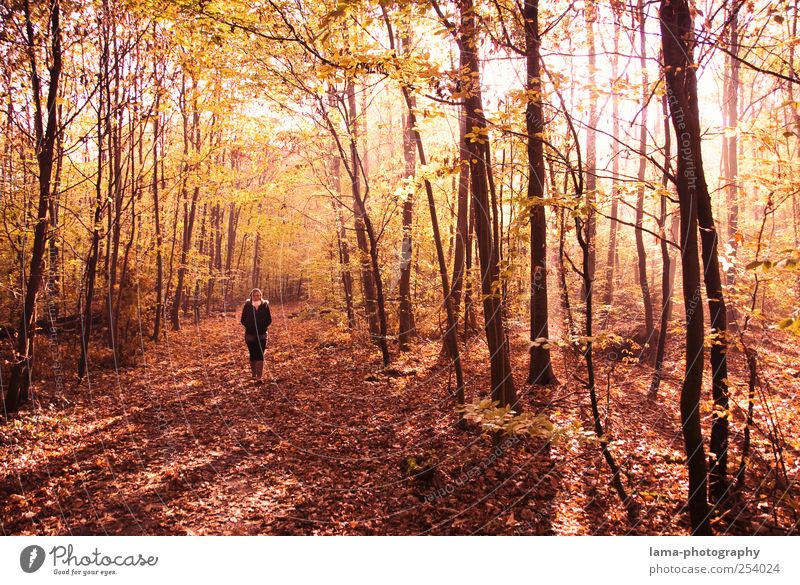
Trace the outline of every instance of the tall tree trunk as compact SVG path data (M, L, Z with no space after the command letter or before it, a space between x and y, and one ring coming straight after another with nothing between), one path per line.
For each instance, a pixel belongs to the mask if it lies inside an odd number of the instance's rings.
M222 222L225 215L225 209L219 203L215 203L211 215L212 219L211 226L211 232L208 236L208 284L206 292L206 315L211 315L211 305L214 294L214 283L220 276L222 272Z
M585 336L586 340L583 353L587 370L587 386L589 391L594 430L598 438L605 438L604 430L600 413L595 380L595 370L593 360L593 290L590 279L590 252L592 248L588 219L576 218L576 233L582 253L582 260L581 273L585 295L583 299L585 307ZM607 440L600 440L602 454L612 474L611 483L628 512L629 519L632 524L636 526L636 505L629 499L622 483L621 473L613 455L609 449Z
M408 113L402 117L404 168L404 177L407 182L406 196L403 202L402 215L402 241L400 255L399 304L399 348L406 352L409 348L409 340L416 334L414 314L411 299L411 274L413 207L415 192L414 117L413 107L416 107L415 97L403 88L404 99L407 103ZM408 39L402 39L404 46L409 43Z
M569 293L567 282L567 272L565 260L566 252L566 212L564 206L559 206L556 211L557 228L559 240L557 251L555 255L558 284L559 301L562 317L562 321L565 332L564 337L568 339L577 332L570 302ZM557 193L556 175L553 166L552 159L548 163L548 168L550 179L550 185L553 193Z
M151 186L153 198L153 207L156 242L156 274L155 293L156 297L154 325L152 339L158 342L162 325L162 318L164 313L163 238L160 219L159 184L159 145L161 133L161 116L160 111L161 87L157 64L157 56L154 51L153 64L153 73L155 88L155 102L153 116L153 165ZM154 44L157 45L157 26L155 21L153 25Z
M260 275L260 259L259 255L260 249L260 233L257 232L255 237L254 244L253 257L251 273L251 287L255 288L259 287ZM268 293L270 297L275 295Z
M213 217L215 209L212 205L212 217L208 219L208 204L204 203L203 208L200 232L198 240L198 254L202 257L205 251L205 245L206 225L208 220L209 226L209 238L208 247L209 253L207 299L210 299L212 289L213 277L214 243L214 232ZM195 319L195 326L199 325L200 318L201 278L195 277L195 283L193 297L193 311Z
M646 155L647 139L648 104L650 96L648 88L648 81L646 55L645 21L646 15L644 0L639 0L637 9L639 21L639 58L641 70L642 94L639 144L640 155L639 159L637 196L635 222L635 234L638 262L638 280L642 295L645 318L645 333L644 338L650 344L654 326L653 307L647 275L647 256L645 248L642 228L644 215L644 197L645 189L644 182L646 177L647 159ZM648 362L652 361L653 352L643 349Z
M49 204L49 230L50 234L48 238L48 266L46 291L49 310L47 314L52 323L58 318L60 311L61 280L59 276L59 261L60 249L58 243L58 230L59 226L61 173L63 166L64 151L63 146L63 134L60 127L57 133L55 152L55 171ZM62 120L62 106L58 105L57 120Z
M131 114L128 118L128 134L130 138L126 152L127 167L126 182L129 186L130 198L129 202L131 223L127 241L124 247L123 257L118 290L114 303L114 311L113 322L116 328L114 339L114 351L118 360L128 360L129 356L123 355L125 351L122 346L128 339L127 326L119 337L120 318L129 277L129 266L130 252L133 246L136 235L136 201L140 197L136 161L136 148L137 142L139 147L138 155L140 165L143 157L142 144L143 130L139 138L135 138L134 128L139 122L139 113L138 104L139 92L138 88L139 78L135 77L131 98L134 103ZM137 47L137 59L139 59ZM128 100L127 96L124 101Z
M173 229L169 255L167 263L168 268L168 272L165 291L165 300L171 297L172 284L174 273L174 265L175 249L178 239L178 228L180 216L181 204L183 200L180 195L175 198L175 205L172 223ZM161 192L165 191L165 185L164 181L165 175L165 168L162 156L161 176L162 180L161 187ZM166 325L166 306L164 319Z
M387 326L381 274L378 261L377 239L365 203L369 188L358 150L357 113L354 82L347 82L347 99L350 116L350 149L352 168L351 182L356 214L356 230L359 234L359 222L362 229L361 233L364 243L363 248L359 238L359 245L363 255L366 250L367 256L362 258L362 274L364 278L365 293L370 329L373 339L380 348L384 367L389 365L390 359L387 342ZM360 176L365 178L365 190L362 196ZM373 329L373 319L378 329ZM367 284L371 285L371 290L367 290Z
M113 211L108 214L112 218L111 247L107 252L110 257L106 281L108 288L105 301L105 315L108 325L106 342L108 347L112 349L116 359L118 355L115 344L117 333L114 305L114 292L117 287L117 278L121 235L124 189L124 183L122 175L122 116L123 110L120 106L120 62L121 58L116 31L116 16L110 10L108 16L114 54L113 65L110 70L114 85L113 98L109 103L109 114L110 130L108 134L110 171L108 187L109 200L113 205ZM127 102L123 95L122 103ZM111 82L109 78L108 83L110 90Z
M192 198L188 201L187 185L189 173L195 165L189 165L188 161L189 149L189 143L193 144L195 152L199 152L200 146L199 111L197 104L197 80L193 78L192 87L192 120L191 131L188 127L188 114L185 110L185 91L182 91L184 108L183 118L184 122L184 162L183 166L184 176L182 180L182 195L184 214L182 245L175 293L171 313L172 330L180 330L180 311L185 297L184 284L188 267L188 257L191 245L196 208L200 190L199 185L195 185L192 191Z
M464 57L466 94L465 102L468 136L474 136L468 143L473 206L475 215L475 231L479 253L485 327L490 356L492 392L492 398L502 406L510 405L519 412L511 367L509 347L505 333L504 312L499 291L498 251L493 234L493 219L498 211L490 206L486 154L488 150L488 135L482 105L475 12L472 0L460 0L461 20L459 47Z
M453 305L446 262L439 227L433 190L430 180L425 176L424 183L427 197L436 252L440 275L443 297L447 321L447 329L445 333L445 341L456 376L456 390L455 397L458 407L464 406L464 383L457 338L457 319ZM421 166L427 166L427 161L421 136L417 128L417 123L414 108L415 102L409 88L401 84L401 89L407 108L407 120L409 136L413 141L412 146L416 144L417 152ZM395 49L391 24L384 7L383 14L390 41L390 48ZM459 414L459 424L463 425L463 414Z
M109 105L107 88L108 84L108 73L109 45L107 35L107 24L103 24L101 44L99 89L98 93L97 126L97 140L98 150L97 173L95 184L95 198L91 241L89 255L86 262L85 297L82 313L81 344L77 373L79 379L83 379L88 370L88 355L93 325L93 308L97 269L99 261L101 223L108 195L104 197L102 187L104 163L104 134L103 125L105 119L105 133L109 131L108 116Z
M606 285L603 304L610 308L613 302L615 287L614 276L617 253L617 227L619 196L619 136L620 132L619 109L619 92L612 90L612 142L611 146L612 168L611 208L609 222L609 234L606 264ZM619 49L621 10L621 4L615 4L613 8L614 16L614 52L611 58L612 76L612 83L618 83L619 73Z
M330 171L332 179L332 188L333 192L332 203L336 220L337 243L338 251L340 272L345 302L345 306L348 328L352 331L356 326L353 302L352 277L350 266L350 254L341 203L341 158L337 153L331 152Z
M373 340L377 340L380 328L378 322L374 273L371 268L371 259L368 238L365 225L365 210L360 206L361 196L361 188L357 141L358 141L358 127L357 129L355 90L352 82L347 82L346 97L350 106L348 124L350 133L351 189L354 202L354 223L358 248L364 304L369 330Z
M593 286L595 278L596 252L595 246L596 214L595 209L597 193L597 128L599 121L596 78L596 52L594 24L597 18L597 6L595 0L587 0L584 11L589 47L589 121L587 130L586 155L586 205L587 209L586 230L586 239L590 244L587 268L589 286ZM583 289L586 285L582 282L582 298L586 298L587 292Z
M30 70L32 94L34 109L35 149L39 174L38 180L39 194L28 282L26 284L24 307L17 340L16 353L5 398L5 413L17 412L21 402L27 398L33 360L37 297L44 275L44 260L49 220L49 206L51 194L51 183L56 142L58 134L57 102L62 66L60 17L60 0L50 0L50 37L52 60L49 70L49 86L46 101L46 122L41 101L41 80L37 66L35 37L29 0L24 0L25 29Z
M453 304L447 271L447 263L445 259L437 217L433 189L429 179L425 177L424 181L431 221L433 234L440 274L444 305L446 310L447 328L445 335L445 341L456 376L456 390L455 397L457 405L463 406L465 398L464 393L464 382L457 339L457 319ZM413 109L413 100L408 89L404 87L402 90L408 107L408 120L415 143L416 142L419 159L422 166L426 166L427 162L421 137L416 127L416 121ZM459 415L459 422L462 422L463 415Z
M738 153L738 128L739 120L738 103L740 63L738 57L739 36L738 17L739 4L729 0L728 5L729 20L727 37L729 54L726 60L726 76L723 87L723 109L725 121L725 131L723 135L723 164L727 210L727 238L730 264L726 274L726 286L731 287L735 284L736 270L736 260L740 236L738 226L739 202ZM728 319L732 325L736 322L736 316L732 304L728 311Z
M660 243L662 262L662 303L659 332L655 356L655 368L649 392L650 399L656 398L662 375L667 335L667 331L672 309L672 293L674 269L669 252L669 246L667 242L667 195L662 194L660 204L659 231L661 236ZM671 163L671 138L667 97L665 93L662 97L662 109L665 141L664 146L664 172L662 176L662 189L667 190L669 183L668 175Z
M729 497L728 455L729 420L728 371L727 365L728 333L727 311L718 251L719 239L714 219L711 198L702 167L700 126L696 83L696 78L690 86L692 115L697 124L689 127L697 135L692 137L698 163L697 210L703 261L705 286L710 316L711 339L710 360L712 372L712 394L714 402L709 450L709 491L711 499L718 504L722 503ZM733 206L732 216L735 230L738 230L737 192L735 188L737 183L737 148L735 138L728 146L729 163L731 167L730 177L734 180L734 192L728 191L728 203ZM739 120L735 109L737 104L733 104L733 118ZM732 43L738 45L738 38L735 34ZM735 83L739 84L737 70ZM735 102L737 90L733 90ZM736 231L731 236L736 239ZM693 68L691 78L695 76Z
M224 288L223 295L223 305L226 310L230 305L230 294L234 284L234 273L232 270L232 263L236 245L237 221L241 208L237 209L235 202L231 202L228 214L228 222L226 246L225 269L223 277Z
M465 249L464 282L464 320L463 337L465 341L471 334L478 331L477 320L473 303L473 261L475 242L473 237L475 232L475 209L470 197L468 208L468 225L466 234ZM469 164L470 156L468 148L465 159L468 164L466 172L467 180L471 182L469 176L471 164Z
M729 418L728 373L727 363L728 343L727 311L724 296L718 249L719 240L713 217L711 199L701 167L699 172L700 180L700 188L698 192L698 219L702 249L706 295L710 312L711 342L710 358L712 373L712 392L714 406L709 447L710 467L709 471L710 479L709 491L713 502L722 503L727 499L730 485L727 471L728 457ZM700 138L698 133L697 141L698 160L700 160Z
M530 251L531 255L530 330L530 347L528 384L553 384L558 383L552 368L549 346L549 328L548 317L546 219L544 205L545 170L543 141L544 123L542 107L542 88L540 66L540 41L538 25L538 0L525 0L523 14L525 25L527 80L526 85L528 96L526 108L528 171L527 203L530 207Z
M215 250L216 239L219 228L220 221L219 219L220 207L218 203L211 206L208 219L208 233L207 250L205 246L205 230L207 208L207 204L203 204L203 219L201 222L201 231L198 243L198 251L201 256L206 253L208 257L208 270L205 295L206 316L210 314L210 309L216 277L215 268L216 255ZM195 293L195 310L199 320L199 310L201 290L201 279L196 278Z
M466 141L466 120L463 109L459 109L459 167L457 201L457 212L455 236L452 284L451 289L454 310L458 315L464 284L469 222L469 160Z
M707 470L701 424L700 409L703 370L704 320L701 304L700 273L698 250L698 191L705 188L700 155L700 133L696 78L692 60L694 41L693 23L687 0L662 0L660 8L660 22L667 93L671 116L678 142L677 186L681 219L681 248L684 303L686 319L686 356L685 373L681 389L680 408L689 477L688 504L692 533L698 535L712 534L709 518Z

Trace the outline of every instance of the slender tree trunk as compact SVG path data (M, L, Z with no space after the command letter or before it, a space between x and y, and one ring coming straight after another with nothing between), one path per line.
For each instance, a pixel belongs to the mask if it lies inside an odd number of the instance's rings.
M38 193L37 222L35 227L28 281L26 287L23 313L17 339L16 353L5 399L5 414L17 412L21 402L27 398L33 362L37 296L43 280L45 268L44 261L49 220L49 208L55 145L58 134L57 102L62 65L60 15L60 0L50 0L50 40L52 52L52 60L49 70L49 87L46 100L46 111L42 111L41 94L41 79L38 72L34 31L29 0L24 0L25 28L31 80L32 96L34 108L35 147L38 169Z
M597 136L596 129L599 123L597 100L596 71L596 52L594 24L597 18L597 6L595 0L587 0L584 11L589 47L589 122L587 130L586 155L586 195L587 217L586 221L587 239L590 244L587 268L589 285L593 286L595 278L596 254L595 246L596 214L595 208L597 193ZM582 298L586 297L586 291L582 289ZM586 285L582 281L582 288Z
M198 240L198 254L202 257L205 251L205 246L206 224L209 223L209 240L208 245L209 253L207 299L210 299L212 282L213 282L214 236L213 231L214 227L213 222L213 216L210 220L207 216L208 214L208 204L204 203L203 208L200 232ZM195 326L199 325L200 316L201 283L200 278L195 277L195 283L193 295L193 311L195 319ZM212 207L212 216L214 211L214 207Z
M109 151L109 163L108 200L113 208L108 215L111 222L111 245L107 252L109 259L106 276L107 290L105 297L105 317L108 323L106 342L108 348L112 349L115 359L119 356L115 346L117 331L114 303L114 293L117 287L117 281L120 243L122 232L122 219L125 181L122 175L122 121L123 110L120 103L127 103L126 90L120 97L120 64L121 56L118 43L116 14L110 8L106 15L109 25L114 57L109 72L108 87L110 93L113 79L113 96L109 101L108 117L109 127L108 137Z
M403 95L407 103L408 113L402 118L404 165L404 178L408 183L402 211L402 240L400 256L399 301L399 348L404 351L408 351L410 339L415 335L415 322L410 290L411 278L413 206L415 193L415 161L414 148L415 134L413 130L415 99L407 90L403 89ZM409 40L405 39L405 45Z
M558 280L559 299L565 333L564 337L568 338L577 332L570 302L569 293L567 282L567 271L565 263L566 249L566 214L563 206L558 208L556 213L558 225L559 244L556 256L557 261L556 265ZM552 161L550 161L548 165L551 183L551 188L554 193L557 192L555 176Z
M727 57L726 70L727 74L723 88L723 109L726 122L723 137L723 166L725 177L725 186L727 210L727 239L730 257L730 263L726 275L726 285L731 288L735 283L736 271L736 259L741 235L738 228L739 204L738 151L738 126L739 122L738 103L740 63L738 59L739 34L738 19L739 5L729 0L728 5L729 20L728 29L728 49L730 53ZM737 321L733 304L728 309L728 321L733 325Z
M352 186L357 222L357 235L359 220L362 227L362 233L367 255L362 261L362 273L365 279L365 296L367 301L368 319L377 321L377 331L373 331L372 324L370 328L373 339L380 348L384 367L388 366L390 359L387 342L387 326L382 281L378 260L377 239L365 203L368 192L368 184L365 184L365 191L362 197L359 175L366 177L359 155L357 144L358 135L356 120L357 113L354 83L350 81L347 85L347 98L350 114L350 144L352 168ZM372 291L367 291L367 282L371 285Z
M712 394L714 402L709 450L709 490L711 499L719 504L727 500L729 487L728 466L729 407L727 358L728 348L728 330L727 311L718 251L719 239L714 219L711 199L702 167L699 113L695 75L692 69L689 91L692 120L697 122L690 125L691 141L698 167L697 204L706 293L710 315L711 341L710 359L712 371ZM729 177L732 181L733 190L728 190L729 220L733 220L733 231L728 235L735 240L738 228L737 157L737 144L734 136L728 145ZM738 68L732 75L731 98L729 104L729 123L734 120L738 124L737 102ZM738 36L735 30L736 22L734 17L731 32L731 45L738 46Z
M330 169L332 180L332 187L334 194L332 198L332 203L336 219L337 242L339 259L339 264L344 296L348 328L352 331L356 326L353 302L352 277L350 267L350 254L340 198L341 194L341 157L333 151L330 161Z
M228 222L226 246L225 269L223 277L224 288L223 295L223 303L226 310L230 305L230 294L234 284L234 273L232 270L232 263L236 245L237 219L241 209L237 210L236 203L231 201L228 214Z
M63 134L60 127L57 136L55 150L55 171L49 204L49 228L48 249L47 282L46 289L49 311L48 317L53 322L59 317L60 311L61 280L58 273L60 249L58 245L58 234L59 226L61 173L63 166L64 151L63 146ZM57 120L62 120L62 106L58 105Z
M118 359L127 360L128 356L123 355L124 350L121 346L127 339L127 331L123 331L123 336L119 338L119 328L121 312L123 307L125 293L129 277L129 258L136 234L136 201L139 197L139 192L136 162L136 142L139 146L139 163L143 159L141 135L138 140L134 140L134 125L138 124L139 120L137 100L138 96L138 78L135 79L133 90L133 99L135 103L133 107L133 112L128 121L128 132L131 137L127 151L127 159L130 194L130 213L131 223L127 241L124 248L122 265L120 275L119 288L114 305L114 313L113 322L116 328L114 348Z
M208 279L206 295L206 315L210 314L211 310L215 280L221 275L221 258L222 216L224 213L224 208L218 203L211 208L211 217L209 223L208 253L209 258L208 265ZM202 254L203 229L201 229L201 248L200 253ZM199 298L199 286L197 292Z
M459 112L459 166L457 200L457 212L455 236L452 284L451 288L454 310L458 315L464 283L469 223L469 161L466 140L466 119L462 108Z
M81 352L78 363L77 375L79 379L83 379L88 369L88 355L93 325L93 308L97 269L99 261L101 222L106 204L104 200L102 187L104 163L104 137L103 124L105 119L106 134L109 128L107 111L110 105L107 100L108 93L103 89L103 85L107 86L108 82L107 74L108 68L108 42L106 28L103 24L103 37L101 43L100 69L101 73L99 81L100 87L98 93L97 134L98 155L97 174L95 185L95 198L90 249L86 264L86 276L85 299L82 312L81 343Z
M699 172L698 209L698 219L702 249L705 285L710 315L711 341L710 359L712 371L712 394L714 402L709 450L710 464L709 468L710 482L709 488L711 499L719 504L728 498L729 480L727 471L728 455L729 418L728 374L727 361L728 339L727 316L718 251L718 236L713 217L711 199L701 167ZM696 140L698 157L700 161L700 139L699 132Z
M610 213L608 249L606 263L606 285L603 303L610 308L613 304L615 287L614 278L614 272L617 254L617 226L619 195L619 146L618 142L620 133L619 110L619 95L618 91L612 91L612 142L611 146L612 166L611 208ZM621 16L619 6L614 6L614 53L611 58L612 76L613 83L617 83L619 76L619 55L620 22Z
M180 330L180 310L185 299L184 284L188 267L188 257L191 247L192 235L196 210L200 189L198 184L193 188L191 200L189 203L187 189L188 175L193 165L188 164L189 144L193 144L195 152L199 151L200 145L199 112L197 104L197 80L193 78L192 89L192 123L191 130L188 129L188 114L184 112L184 162L183 166L184 176L182 180L182 196L184 211L184 222L181 252L175 293L171 313L172 330ZM183 101L185 107L185 91Z
M465 398L464 393L464 382L457 339L457 319L453 304L447 271L447 266L442 245L432 185L426 177L424 183L427 196L433 234L440 274L444 305L446 310L447 328L445 335L445 341L456 376L456 390L455 397L457 405L463 406ZM426 166L427 162L421 137L417 130L412 97L408 89L403 87L403 92L408 109L408 120L412 135L416 144L421 166ZM459 415L459 421L461 424L463 415Z
M528 93L526 116L528 171L527 203L530 207L530 251L531 255L530 330L530 339L528 384L553 384L558 383L552 368L549 346L549 329L548 316L546 220L544 202L545 173L543 140L544 122L542 107L542 88L540 68L540 40L538 26L538 0L525 0L524 7L527 77L526 89Z
M509 348L505 334L504 313L499 290L498 262L496 241L493 237L493 219L498 211L490 205L486 154L488 150L488 137L482 104L475 13L472 0L460 0L461 16L460 39L459 45L464 57L466 94L465 102L468 134L476 137L468 142L470 161L470 174L475 222L475 231L479 252L485 327L490 356L492 391L492 398L502 406L510 405L519 413L511 366Z
M128 284L131 279L131 273L137 270L139 266L130 267L130 255L137 234L136 229L137 213L136 202L141 199L140 173L144 157L143 144L146 127L140 115L140 107L141 95L140 86L144 76L143 71L141 75L135 75L131 87L125 90L123 101L133 103L127 122L127 131L129 139L127 143L126 156L126 171L125 180L129 193L130 223L127 240L124 246L123 257L118 290L114 302L114 317L113 321L116 325L118 335L120 331L120 319L123 314L123 309L128 302ZM126 319L125 327L120 338L121 342L117 346L124 344L129 339L129 325L130 321ZM141 51L138 44L135 49L135 60L137 64L141 62ZM120 347L116 350L118 359L126 360L127 356L123 355L124 349Z
M346 230L342 217L341 204L338 200L334 199L335 212L337 220L337 237L339 256L339 261L343 290L345 301L345 309L348 327L352 332L356 327L355 314L354 309L352 283L352 277L350 269L350 256Z
M464 320L463 337L465 340L474 332L478 331L477 319L472 299L473 281L473 252L475 245L473 236L475 232L475 209L470 197L468 207L468 224L466 236L465 247L464 286ZM468 165L466 170L467 180L471 181L469 174L471 165ZM469 152L467 152L465 161L469 161Z
M704 320L701 304L700 273L698 250L698 191L705 188L700 155L700 137L696 79L692 61L694 38L693 23L687 0L662 0L660 11L661 32L667 94L672 121L678 141L677 185L681 219L681 244L684 304L686 319L686 366L681 391L680 408L689 477L688 504L692 533L698 535L712 534L709 518L707 470L701 424L700 409L703 370Z
M640 156L639 160L637 197L635 221L635 234L638 262L638 280L642 295L645 318L645 332L644 339L651 344L654 327L653 307L647 275L647 259L642 228L644 215L644 199L647 162L646 158L648 107L649 97L646 52L645 20L646 14L644 0L639 0L638 8L639 28L639 59L641 70L642 94L639 144ZM644 348L641 351L647 356L645 361L652 362L653 352Z
M156 297L154 325L152 339L158 342L162 325L162 317L164 313L163 266L163 237L160 220L159 183L159 146L161 131L160 125L161 121L160 107L161 93L160 79L158 74L157 57L154 53L153 74L155 86L155 101L153 117L153 165L151 186L153 197L153 207L156 242L156 276L155 293ZM154 43L156 44L157 24L153 24Z
M425 176L424 183L427 197L443 295L443 302L446 310L447 328L445 335L445 341L456 376L456 391L455 396L456 402L459 407L464 405L464 383L457 338L457 319L453 305L445 256L440 233L433 189L429 179ZM407 120L408 136L412 141L410 146L416 145L420 163L424 167L428 165L421 136L417 128L416 116L414 110L415 102L409 88L401 84L401 89L407 108ZM390 41L390 47L394 50L394 37L390 21L384 7L383 14ZM463 426L463 414L459 413L459 424Z
M662 375L667 335L667 331L672 309L672 293L674 270L669 252L667 237L668 233L666 228L667 216L667 196L662 194L660 204L659 230L661 237L660 246L662 261L662 304L658 339L655 356L655 367L649 393L651 400L656 398ZM669 124L669 116L667 98L666 93L662 98L662 108L665 140L664 149L664 172L662 178L662 189L667 190L669 183L668 175L671 163L671 136Z
M359 260L364 301L364 306L370 333L374 341L378 338L380 329L378 321L375 285L375 279L371 266L371 259L368 238L365 225L365 210L360 206L361 194L360 174L357 143L358 136L356 103L353 82L348 82L346 90L346 97L350 106L348 124L350 133L351 187L354 204L354 221L357 243L359 251Z
M254 242L253 257L251 275L251 287L255 288L259 287L260 275L260 259L259 255L260 249L260 235L257 231ZM271 298L275 294L270 294Z
M611 483L627 511L631 524L636 525L636 505L629 499L622 483L621 473L613 455L609 449L605 435L600 413L596 389L595 372L593 361L593 292L590 277L589 265L592 246L588 222L576 217L576 232L582 253L582 265L581 270L584 291L586 291L583 301L586 309L585 316L585 348L583 353L587 369L587 385L589 393L595 433L600 438L601 452L612 474Z
M201 222L200 236L198 242L199 247L198 251L201 257L204 253L208 255L208 271L205 295L206 315L210 314L210 308L216 276L215 273L215 264L216 256L215 252L216 236L219 229L219 216L220 208L219 204L212 205L209 213L208 222L208 234L207 251L205 245L207 203L203 204L203 218ZM195 291L195 304L196 320L199 320L199 310L201 291L202 286L200 278L196 278Z
M491 210L491 238L498 274L498 280L497 285L501 293L500 299L504 312L506 309L505 302L505 297L503 294L506 277L500 275L500 268L502 260L502 239L499 224L500 207L498 201L497 190L495 185L494 176L493 165L491 157L491 146L488 134L488 130L486 127L483 131L484 137L477 142L484 157L484 167L486 171L486 176L489 194L489 203ZM482 95L479 95L479 112L482 116L483 110L483 106ZM483 116L483 123L486 124L485 116Z

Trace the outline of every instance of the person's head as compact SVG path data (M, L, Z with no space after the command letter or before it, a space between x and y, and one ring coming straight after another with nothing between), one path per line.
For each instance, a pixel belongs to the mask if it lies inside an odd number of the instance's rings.
M262 292L259 288L255 288L251 291L250 296L250 300L253 301L261 301L262 299Z

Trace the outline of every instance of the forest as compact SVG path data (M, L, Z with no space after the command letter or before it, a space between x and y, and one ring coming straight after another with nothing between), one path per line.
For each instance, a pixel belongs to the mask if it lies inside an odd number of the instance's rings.
M798 4L787 0L318 0L7 0L0 5L0 280L0 527L5 535L353 534L600 535L796 535L800 529L800 186L800 45Z

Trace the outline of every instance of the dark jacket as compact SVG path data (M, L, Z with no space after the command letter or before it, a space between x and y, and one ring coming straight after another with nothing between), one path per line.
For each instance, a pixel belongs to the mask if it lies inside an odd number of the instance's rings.
M243 308L240 321L245 328L245 334L252 336L257 334L260 338L266 334L268 328L272 321L271 315L268 302L263 300L258 309L254 308L249 298Z

